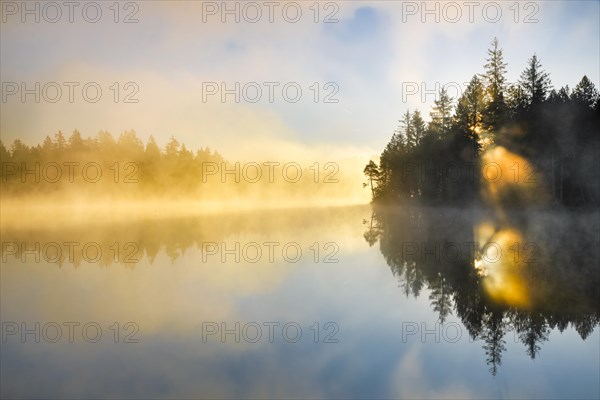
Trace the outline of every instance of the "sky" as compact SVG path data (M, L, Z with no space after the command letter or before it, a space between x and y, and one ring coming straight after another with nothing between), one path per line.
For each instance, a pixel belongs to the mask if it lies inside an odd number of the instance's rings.
M154 1L122 2L75 2L72 10L62 2L23 2L2 1L0 52L2 91L0 137L7 146L17 137L32 146L61 129L67 136L76 128L86 137L105 129L116 135L133 128L144 140L152 134L163 146L172 135L192 149L209 146L231 159L361 157L379 154L406 110L420 109L427 118L437 90L444 84L454 98L474 74L481 73L492 38L497 37L508 65L507 80L514 83L530 58L535 52L556 87L576 85L585 73L597 86L600 82L600 1L488 2L325 1L247 2Z

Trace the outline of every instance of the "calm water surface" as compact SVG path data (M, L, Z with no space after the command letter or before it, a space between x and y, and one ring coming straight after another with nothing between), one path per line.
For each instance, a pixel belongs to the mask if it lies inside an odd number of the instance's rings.
M58 221L54 224L2 225L1 308L2 330L1 367L2 397L261 398L421 398L425 397L496 398L599 398L599 229L597 212L562 213L538 211L526 213L471 212L441 208L414 208L373 211L370 206L359 206L125 221Z

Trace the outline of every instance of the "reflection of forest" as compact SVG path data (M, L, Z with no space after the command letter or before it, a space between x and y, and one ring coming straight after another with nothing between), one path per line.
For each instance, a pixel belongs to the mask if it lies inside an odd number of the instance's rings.
M164 252L171 262L175 262L189 249L195 248L202 251L202 243L226 243L232 248L232 241L241 240L245 243L255 241L260 243L269 241L283 243L294 242L305 243L307 247L320 238L326 237L325 242L338 239L340 234L357 237L343 231L356 225L357 215L361 215L368 209L364 206L342 207L220 213L171 218L105 220L85 218L66 221L61 218L36 224L26 222L7 224L3 223L1 231L2 241L0 252L2 262L49 262L60 266L72 264L77 267L96 256L95 248L100 248L101 258L92 262L103 267L118 264L134 268L139 264L153 264L158 254ZM58 246L61 255L55 261ZM91 244L86 252L82 249L87 244Z
M534 358L552 329L565 330L570 324L584 340L600 321L600 282L598 261L600 252L598 211L561 213L540 211L515 212L497 219L483 211L476 212L453 208L436 208L420 207L397 209L376 207L364 237L372 246L378 239L381 251L405 294L418 296L424 288L429 291L432 308L438 313L441 323L454 311L473 339L482 339L491 373L495 374L505 348L505 334L513 329L526 347L527 354ZM484 249L494 249L489 255L482 254ZM495 251L502 248L501 256Z

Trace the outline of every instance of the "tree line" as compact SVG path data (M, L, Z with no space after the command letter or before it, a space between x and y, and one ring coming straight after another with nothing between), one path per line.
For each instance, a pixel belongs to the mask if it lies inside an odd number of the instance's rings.
M207 147L193 152L172 137L162 150L151 135L145 144L133 130L125 131L116 138L109 132L101 131L94 137L85 137L76 129L68 138L60 131L52 137L46 136L42 143L32 146L28 146L16 138L8 150L0 140L0 158L2 162L2 181L3 191L13 194L22 194L58 192L70 186L80 190L84 185L102 192L110 189L114 184L133 183L131 190L155 190L159 189L180 190L190 186L195 176L199 176L203 163L212 162L222 163L225 159L216 151L212 151ZM82 168L91 163L98 165L82 178ZM103 175L101 179L97 178L98 173Z
M68 138L60 131L51 137L47 136L40 144L28 146L20 139L15 139L8 149L0 140L0 159L2 167L0 186L2 194L17 198L21 196L42 195L103 197L136 198L161 197L195 199L225 199L244 197L279 200L286 196L292 199L310 193L311 198L348 196L356 192L357 182L342 171L337 163L319 163L313 160L307 162L260 160L237 162L225 159L218 151L203 146L194 152L172 136L162 149L151 135L145 144L133 130L126 131L115 138L110 132L102 131L93 137L85 137L76 129Z
M554 204L569 206L600 206L599 170L600 166L600 101L598 91L588 77L584 76L572 91L567 85L557 90L553 89L549 74L543 68L537 55L531 56L517 83L509 84L506 79L506 64L497 39L493 39L483 73L474 75L462 94L455 102L442 87L430 113L430 121L426 123L420 111L405 112L397 129L381 154L378 163L371 160L364 169L373 200L379 202L405 202L415 200L425 203L464 204L481 200L481 174L472 174L482 165L482 156L488 150L501 146L527 160L534 168L541 182L548 190ZM449 168L453 168L452 177L445 173Z

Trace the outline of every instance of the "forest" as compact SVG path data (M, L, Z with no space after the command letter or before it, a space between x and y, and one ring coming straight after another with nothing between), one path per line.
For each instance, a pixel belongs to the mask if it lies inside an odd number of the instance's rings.
M274 202L306 200L319 202L325 200L340 201L365 194L360 187L360 169L346 167L357 163L350 158L334 161L252 159L237 161L227 160L218 152L207 147L191 150L172 136L162 149L151 135L145 144L134 130L128 130L115 137L109 131L101 131L93 137L86 137L76 129L67 137L60 131L52 136L46 136L42 143L30 147L17 138L8 149L0 140L0 157L2 168L0 190L5 200L34 199L41 196L46 200L96 200L107 199L111 201L181 200L190 201L269 200Z
M573 89L565 86L557 90L552 87L550 76L543 68L540 60L535 53L529 60L518 81L512 85L506 79L507 65L497 39L493 39L488 51L483 73L474 75L460 97L455 102L442 87L430 113L430 121L426 123L420 111L406 111L391 139L381 154L378 164L372 159L363 170L368 179L364 186L369 187L374 201L381 204L411 203L417 201L423 204L479 204L485 198L486 185L495 180L499 172L515 174L520 166L522 175L528 175L531 182L535 181L537 196L527 196L510 186L498 193L494 200L506 206L518 207L532 204L548 206L583 207L597 207L600 203L600 103L597 89L587 76L583 76ZM515 159L501 171L491 172L490 158L500 150ZM521 175L516 183L523 183L524 179Z
M195 152L189 150L172 136L164 149L160 149L152 135L145 145L133 130L123 132L116 140L110 132L101 131L94 137L85 137L76 129L68 138L60 131L52 137L46 136L43 143L33 146L27 146L19 139L15 139L9 150L0 142L0 158L2 162L2 181L3 191L12 195L56 192L68 190L71 185L81 192L87 186L99 192L109 190L116 184L129 184L131 190L138 189L138 183L142 191L152 188L167 188L175 192L185 188L189 188L195 174L199 176L203 162L224 162L220 154L207 148L202 148ZM93 164L99 166L92 169L84 171L84 166Z

